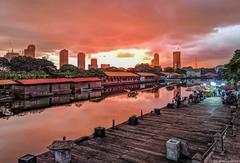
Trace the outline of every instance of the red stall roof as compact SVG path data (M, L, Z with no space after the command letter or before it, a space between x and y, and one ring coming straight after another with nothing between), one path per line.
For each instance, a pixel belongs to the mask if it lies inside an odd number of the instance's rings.
M101 79L99 78L94 77L90 77L88 78L72 78L72 82L78 83L81 82L86 82L97 81L101 81Z
M23 85L31 85L46 84L63 83L70 83L75 82L73 83L84 82L97 81L101 81L101 79L97 78L52 78L50 79L29 79L21 80L17 80L17 82Z
M71 79L63 78L52 78L50 79L31 79L17 80L17 82L21 83L19 84L28 85L32 85L43 84L47 84L60 83L64 83L71 82Z

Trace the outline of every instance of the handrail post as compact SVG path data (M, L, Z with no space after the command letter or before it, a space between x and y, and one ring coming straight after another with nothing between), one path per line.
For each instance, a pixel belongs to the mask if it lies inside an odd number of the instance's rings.
M116 128L115 127L115 120L113 120L112 123L112 129Z
M216 143L214 150L216 152L221 152L219 153L223 152L224 148L223 150L223 135L219 133L216 133L214 136L214 140Z

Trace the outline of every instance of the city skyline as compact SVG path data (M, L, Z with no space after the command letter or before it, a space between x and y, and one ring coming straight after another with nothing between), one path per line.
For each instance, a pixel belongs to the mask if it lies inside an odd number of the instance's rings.
M77 53L76 62L71 61L72 59L69 54L69 50L65 49L63 49L59 51L58 58L58 63L56 63L52 62L59 68L64 65L67 64L71 64L81 69L86 69L86 65L88 65L87 67L88 69L92 68L94 69L101 68L105 69L111 67L109 63L101 62L101 64L98 64L98 59L93 57L86 59L86 53L82 52ZM173 51L172 60L173 65L164 67L160 64L160 57L158 53L154 53L152 58L149 63L145 62L150 65L148 66L155 67L163 67L161 68L171 67L175 69L180 69L183 67L191 67L196 68L196 58L194 58L195 62L195 67L191 65L184 66L180 66L182 65L182 59L181 51L177 50L178 51ZM19 56L23 56L35 58L40 58L35 56L35 54L36 46L33 44L29 44L26 49L25 49L19 53L14 51L13 48L10 52L9 49L3 57L7 59L9 61L15 57ZM132 67L128 67L118 66L120 68L132 68ZM45 56L41 57L48 60L49 60L49 58ZM135 66L139 64L141 64L144 62L138 62L133 67ZM213 66L214 67L219 65L220 64ZM89 64L85 64L88 63L89 61ZM119 55L119 53L116 54ZM115 67L117 67L116 66L112 66Z
M213 0L204 2L200 0L192 1L184 0L177 2L168 2L161 0L156 0L120 1L105 1L99 2L94 0L90 1L78 1L73 4L65 0L60 0L57 4L46 0L36 3L26 0L20 2L16 0L2 0L0 8L0 17L1 21L0 30L0 52L2 56L10 49L14 48L14 51L18 52L25 48L26 44L34 44L37 46L36 51L36 57L41 57L46 56L57 65L59 64L57 60L59 51L65 48L69 50L70 64L73 59L75 64L79 50L86 53L86 58L96 57L99 62L108 63L119 68L120 62L123 67L131 67L140 62L146 63L150 63L154 53L157 52L161 57L161 64L163 67L172 66L172 51L179 49L182 53L182 66L194 66L195 62L195 56L199 56L198 63L198 67L212 67L218 64L223 64L227 62L232 54L240 45L240 41L238 35L240 35L240 22L239 18L240 14L239 8L240 2L235 0L230 3L224 3L224 0ZM63 7L66 12L63 13L58 9ZM208 62L205 62L205 58L208 58ZM105 58L102 56L105 52ZM31 14L23 14L27 12Z

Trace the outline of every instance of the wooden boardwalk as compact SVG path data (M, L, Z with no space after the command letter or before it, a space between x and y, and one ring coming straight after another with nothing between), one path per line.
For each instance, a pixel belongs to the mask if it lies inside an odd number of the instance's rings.
M208 160L207 159L206 163L240 163L240 110L238 109L233 109L233 114L235 117L233 121L234 126L233 135L235 136L231 136L232 134L232 130L230 130L229 135L226 136L224 140L224 152L218 153L220 152L216 152L212 153Z
M213 142L213 135L218 132L222 132L225 128L227 123L229 123L231 119L231 114L229 109L221 104L221 98L208 98L199 104L184 106L178 109L171 109L163 108L161 111L161 115L157 115L150 113L146 114L141 118L139 120L139 124L134 126L130 125L126 122L116 126L116 129L106 129L106 137L102 138L93 138L93 136L88 137L88 139L77 144L75 142L71 152L72 156L72 163L79 162L83 163L86 162L94 163L107 162L153 162L159 163L164 162L169 162L166 158L166 151L165 144L168 139L173 138L179 138L187 142L192 156L197 152L203 154ZM37 162L46 163L54 162L54 157L51 152L47 152L37 156ZM179 161L186 163L192 161L189 159L183 158Z

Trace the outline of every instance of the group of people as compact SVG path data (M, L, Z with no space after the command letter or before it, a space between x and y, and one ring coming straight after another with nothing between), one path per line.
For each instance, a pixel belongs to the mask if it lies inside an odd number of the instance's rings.
M193 94L190 94L188 99L188 103L198 103L204 99L203 91L199 90L200 91L194 91Z
M203 91L194 91L192 95L191 93L188 98L188 103L198 103L204 99ZM187 100L187 97L184 99L181 98L181 95L178 91L175 97L174 96L173 102L176 106L176 108L179 108L182 102L182 101Z
M235 105L239 107L240 107L240 95L239 93L237 94L232 91L222 91L221 94L223 104L226 104Z
M238 106L236 107L240 108L240 93L237 93L233 91L226 91L223 89L218 88L211 91L212 95L215 96L221 96L223 104L228 104ZM188 103L198 103L204 99L204 94L202 90L196 91L196 90L191 94L189 95L188 99ZM176 96L174 98L172 103L177 107L175 108L179 108L181 104L184 99L181 98L181 96L180 92L177 92Z

